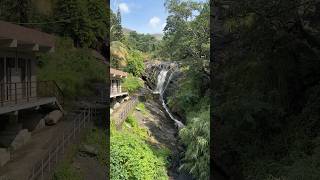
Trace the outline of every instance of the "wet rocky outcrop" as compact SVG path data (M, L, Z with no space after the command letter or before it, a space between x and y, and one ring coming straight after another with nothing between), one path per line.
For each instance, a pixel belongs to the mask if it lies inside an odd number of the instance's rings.
M180 69L178 63L172 62L151 61L145 64L146 68L144 75L143 73L143 78L149 88L149 89L154 90L157 88L157 84L158 78L159 75L162 70L166 70L168 71L168 75L166 77L166 85L164 93L163 91L163 96L165 103L168 103L168 97L174 97L181 81L183 81L184 74L183 73ZM173 115L179 119L182 119L183 124L184 114L177 106L171 106L169 105L170 110Z

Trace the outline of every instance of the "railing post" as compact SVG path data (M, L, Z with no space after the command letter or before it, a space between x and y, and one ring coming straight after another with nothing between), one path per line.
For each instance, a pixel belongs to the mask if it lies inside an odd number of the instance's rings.
M32 173L32 178L30 179L34 179L34 168L33 166Z
M44 173L43 166L43 160L42 158L41 165L41 179L43 180Z
M51 151L49 149L49 155L48 162L49 160L48 165L48 169L50 173L50 167L51 169L50 165L51 167Z
M1 90L0 88L1 94L1 106L3 106L4 100L4 92L5 94L4 84L1 83Z
M83 127L86 127L86 120L84 120L83 124L84 122Z
M17 104L17 83L15 83L15 104Z
M29 102L29 83L30 82L26 81L26 88L25 86L26 90L27 102Z
M65 138L65 133L63 131L63 135L62 146L62 154L64 154L64 150Z
M80 120L82 121L78 121L78 133L80 133L81 123L82 122L86 120L84 119Z
M73 136L75 140L75 133L76 125L75 124L76 120L74 118L74 122L73 125L74 123L73 130Z
M58 162L58 158L59 148L59 139L57 139L57 144L55 154L56 155L55 158L56 161L54 162L57 163ZM63 134L64 134L64 133L63 132Z

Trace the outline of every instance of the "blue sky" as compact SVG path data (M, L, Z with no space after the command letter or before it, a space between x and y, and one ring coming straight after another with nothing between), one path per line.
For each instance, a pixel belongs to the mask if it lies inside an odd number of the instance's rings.
M166 18L168 14L164 6L164 0L111 0L111 8L115 13L118 7L120 7L122 18L122 26L136 31L140 33L151 33L149 34L158 33L162 33L163 27L165 26Z
M119 7L121 12L122 18L122 26L136 31L140 33L147 33L151 34L158 33L163 33L163 29L165 26L166 19L168 15L168 13L164 6L165 0L111 0L111 8L115 13ZM199 2L205 2L208 0L193 0Z

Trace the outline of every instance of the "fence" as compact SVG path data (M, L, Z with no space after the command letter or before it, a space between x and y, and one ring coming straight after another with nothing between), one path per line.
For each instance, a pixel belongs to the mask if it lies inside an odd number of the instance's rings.
M71 140L74 140L80 132L82 127L83 128L87 126L85 125L90 121L91 121L93 117L96 113L96 109L94 109L89 107L81 111L73 120L73 124L71 130L62 133L62 135L57 139L56 143L52 144L44 158L36 163L33 167L31 172L27 179L30 180L35 180L39 179L43 180L49 175L53 172L54 167L58 162L60 157L62 159L66 149L65 149L67 145L71 143Z
M132 97L132 100L127 104L126 105L122 111L119 115L119 122L117 123L118 125L119 128L127 117L129 113L132 109L138 102L138 98L136 97Z

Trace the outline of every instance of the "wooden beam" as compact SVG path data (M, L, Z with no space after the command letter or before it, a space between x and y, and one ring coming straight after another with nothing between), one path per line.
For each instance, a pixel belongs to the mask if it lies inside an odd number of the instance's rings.
M34 44L20 43L19 41L18 46L18 50L27 51L39 51L39 44Z
M18 44L18 43L16 39L0 39L0 46L2 47L9 48L7 47L12 48L16 48Z
M55 52L55 48L53 47L48 47L39 45L39 51L42 52L46 52L51 53Z

